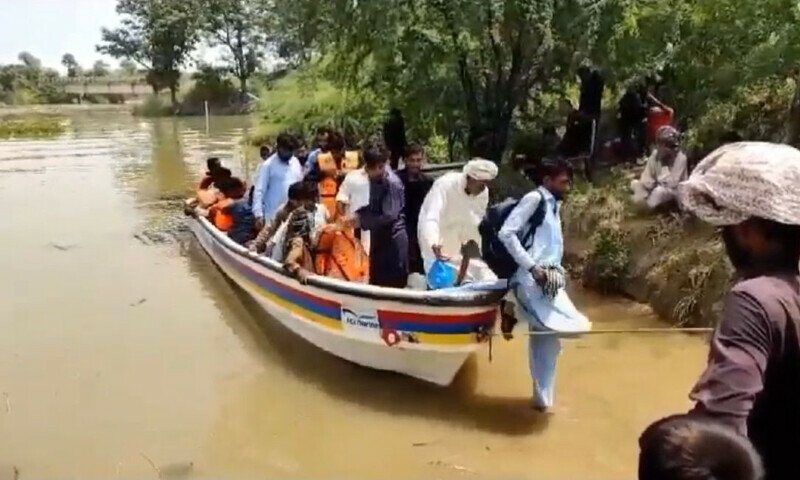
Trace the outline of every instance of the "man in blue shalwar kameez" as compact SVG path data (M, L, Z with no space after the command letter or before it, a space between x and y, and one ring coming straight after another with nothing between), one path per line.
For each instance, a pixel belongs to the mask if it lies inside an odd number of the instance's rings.
M561 266L564 248L560 216L560 201L569 193L571 182L571 168L565 162L544 160L540 170L540 186L523 197L508 217L498 235L519 268L508 284L516 297L516 315L527 320L530 332L541 332L545 335L530 335L529 356L531 374L534 380L533 407L543 411L552 407L554 402L555 379L557 358L561 349L560 334L573 334L588 331L591 327L590 322L574 306L564 289L564 272ZM531 225L540 202L545 202L545 214L540 225ZM528 234L531 228L535 228L535 232L528 244L523 246L520 238L531 238Z

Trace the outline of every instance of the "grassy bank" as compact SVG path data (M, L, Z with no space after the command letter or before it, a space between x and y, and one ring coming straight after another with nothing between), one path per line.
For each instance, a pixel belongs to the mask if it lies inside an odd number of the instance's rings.
M61 117L39 116L21 117L9 116L7 117L0 117L0 138L37 137L53 136L63 133L65 129L64 121Z
M563 211L563 220L570 266L580 275L587 286L606 292L622 293L642 302L650 304L659 315L677 325L704 326L714 324L719 316L723 297L729 286L732 272L725 256L724 248L714 229L685 214L677 213L658 215L636 212L629 200L628 185L633 173L616 169L601 186L578 185Z

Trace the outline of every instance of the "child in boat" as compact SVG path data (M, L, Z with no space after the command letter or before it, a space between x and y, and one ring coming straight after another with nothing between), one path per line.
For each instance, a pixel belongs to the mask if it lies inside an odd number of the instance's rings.
M259 232L255 239L249 246L249 250L259 253L265 253L270 256L275 243L272 241L275 235L278 230L286 220L291 212L302 205L304 194L304 186L303 182L297 182L289 186L287 201L278 211L274 219L263 227Z
M313 183L307 182L302 184L299 205L290 212L271 242L280 242L282 248L284 268L302 283L306 282L309 275L314 271L314 251L318 241L320 232L327 222L327 208L319 202L319 196Z
M208 219L219 229L227 233L229 237L237 243L244 245L252 240L255 235L255 219L244 196L246 189L243 181L235 177L219 180L217 184L217 201L208 210Z
M219 158L214 157L207 159L207 170L203 178L200 182L197 188L195 197L186 200L184 212L188 215L193 215L195 207L208 208L217 202L217 184L222 180L231 178L232 174L230 170L221 166Z

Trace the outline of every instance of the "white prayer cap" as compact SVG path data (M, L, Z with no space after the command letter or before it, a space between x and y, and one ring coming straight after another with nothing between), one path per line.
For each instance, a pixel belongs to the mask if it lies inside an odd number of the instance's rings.
M476 180L483 181L492 181L498 174L498 167L494 162L480 158L476 158L469 161L463 168L463 173Z
M759 142L740 142L723 146L713 152L700 162L687 180L678 187L682 205L701 219L714 225L721 226L738 224L753 216L785 224L800 225L800 151L787 145Z

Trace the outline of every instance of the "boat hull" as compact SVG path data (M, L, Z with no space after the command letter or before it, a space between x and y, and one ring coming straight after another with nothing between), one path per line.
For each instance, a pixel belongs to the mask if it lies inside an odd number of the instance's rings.
M419 301L373 298L311 285L302 285L279 270L273 262L246 252L203 220L191 220L191 228L203 248L224 273L246 292L269 314L294 333L321 349L346 360L370 368L396 372L440 385L449 385L470 354L481 348L493 326L496 313L496 303L489 299L478 305L428 305Z

